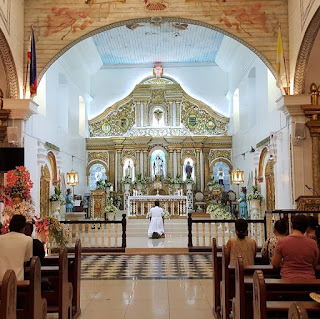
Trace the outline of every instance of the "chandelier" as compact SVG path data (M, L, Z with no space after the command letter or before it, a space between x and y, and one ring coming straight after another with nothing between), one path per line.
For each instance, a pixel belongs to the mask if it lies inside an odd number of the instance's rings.
M238 187L237 186L238 194L238 198L239 196L239 185L243 183L244 183L244 171L239 169L235 169L237 170L232 171L231 175L231 179L232 183L237 185Z
M74 194L74 186L76 186L79 182L79 173L73 170L73 167L72 170L66 173L67 180L67 184L73 187L73 196ZM74 156L72 156L72 168L73 166L73 160Z

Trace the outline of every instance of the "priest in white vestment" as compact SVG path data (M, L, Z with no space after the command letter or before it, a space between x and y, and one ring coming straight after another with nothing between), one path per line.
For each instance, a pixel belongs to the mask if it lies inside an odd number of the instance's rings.
M164 237L164 232L163 217L164 213L162 208L159 207L159 201L155 201L155 207L151 208L150 210L151 220L148 231L148 237L152 238L154 233L158 233L159 235L159 237L157 238Z

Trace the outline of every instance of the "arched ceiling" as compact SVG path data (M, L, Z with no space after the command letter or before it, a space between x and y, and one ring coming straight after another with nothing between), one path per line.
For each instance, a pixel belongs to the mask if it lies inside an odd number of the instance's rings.
M153 23L136 23L112 29L93 36L93 40L99 54L104 65L133 64L140 64L161 62L162 63L186 63L209 62L214 62L224 37L222 33L201 26L183 23L173 22Z

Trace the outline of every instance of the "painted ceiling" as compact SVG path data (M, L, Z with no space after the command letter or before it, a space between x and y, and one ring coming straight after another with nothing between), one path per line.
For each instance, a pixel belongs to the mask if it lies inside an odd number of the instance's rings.
M216 31L200 26L175 22L164 22L162 23L137 23L112 29L93 36L93 40L99 54L104 65L134 64L157 63L155 62L176 63L214 62L224 36L224 35Z

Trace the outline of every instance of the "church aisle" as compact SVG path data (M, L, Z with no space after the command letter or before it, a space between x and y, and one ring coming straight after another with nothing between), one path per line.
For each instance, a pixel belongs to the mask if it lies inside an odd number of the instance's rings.
M181 318L188 319L200 318L205 319L210 319L214 318L212 311L212 280L208 279L200 280L191 280L187 279L175 280L132 280L83 280L81 288L81 301L82 315L78 318L83 319L133 319L137 318L142 319L150 319L154 318L169 319L177 319ZM48 319L58 318L56 316L48 315Z

